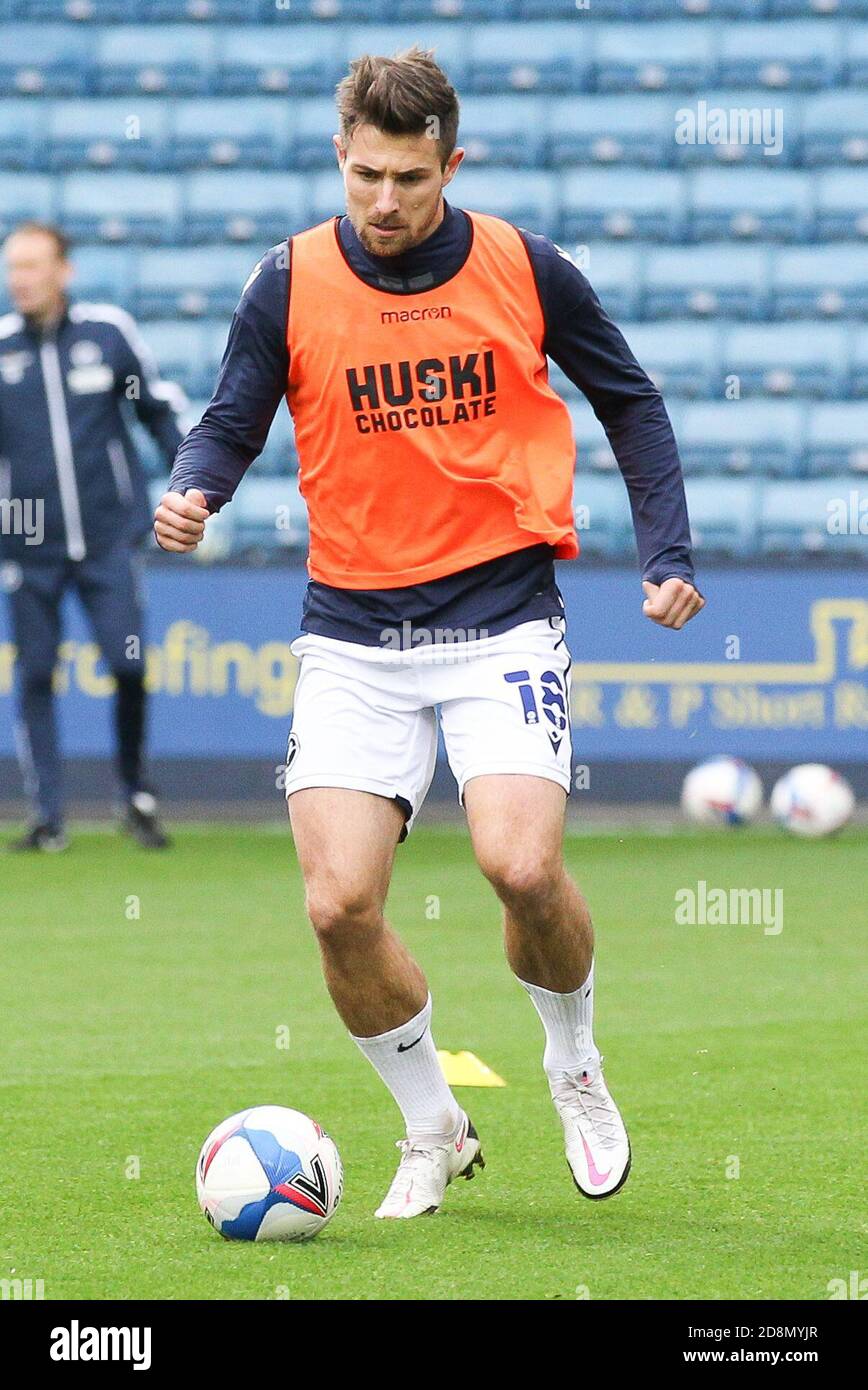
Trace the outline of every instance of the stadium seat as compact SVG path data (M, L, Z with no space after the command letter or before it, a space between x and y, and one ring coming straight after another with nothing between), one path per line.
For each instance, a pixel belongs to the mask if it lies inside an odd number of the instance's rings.
M91 68L90 55L93 39L86 31L67 24L4 24L0 49L0 96L45 95L78 95L86 90Z
M604 240L594 245L565 243L565 248L590 281L608 314L616 320L638 317L640 312L642 268L645 254L632 247Z
M579 468L574 483L573 498L575 523L582 553L587 556L597 556L609 559L620 558L636 552L626 488L620 476L610 478L588 475Z
M712 401L691 403L684 406L680 415L677 436L685 474L766 474L795 476L801 471L804 423L804 408L801 403L744 399L719 399Z
M112 26L98 32L95 44L97 69L96 76L98 90L107 95L140 93L193 94L207 90L208 75L214 62L215 40L213 31L186 24L156 25Z
M684 186L682 176L674 172L618 169L602 170L593 169L567 173L561 181L561 235L567 239L582 241L595 237L605 237L667 241L679 240L683 231Z
M868 31L864 26L850 25L846 31L846 45L845 68L848 81L852 86L863 87L868 84Z
M868 247L843 243L800 249L781 250L772 261L770 284L774 316L783 319L805 318L868 317Z
M0 173L0 237L5 236L17 222L27 219L49 220L55 212L55 187L51 179L41 174Z
M742 396L803 397L834 398L846 393L848 382L848 361L846 336L843 328L832 324L756 324L726 328L723 338L723 372L727 377L737 376Z
M296 118L284 99L253 96L249 98L195 98L176 104L171 121L170 157L174 167L179 169L201 167L268 169L286 168L288 163L289 131Z
M805 101L803 120L803 162L810 167L837 166L842 163L865 164L868 160L868 102L862 92L836 91L812 96Z
M47 114L46 152L48 167L60 172L80 168L134 168L144 170L159 168L164 161L167 136L167 109L164 99L138 97L132 112L129 100L116 98L53 102Z
M809 413L806 438L807 472L812 475L825 475L848 472L865 477L868 473L868 402L858 401L815 406ZM868 559L868 536L864 541L866 557Z
M177 181L167 175L105 172L97 173L83 172L66 175L60 182L60 210L65 229L74 238L91 241L169 243L178 239L180 230L181 191Z
M555 166L574 164L623 164L658 167L671 163L673 151L673 124L671 101L654 96L644 96L626 101L621 97L588 95L579 102L572 97L558 97L548 105L548 161Z
M461 206L473 211L493 214L532 231L550 234L557 226L557 201L553 177L547 171L529 169L516 178L510 171L474 168L460 171L460 184L454 185L457 200Z
M190 317L230 316L237 304L243 287L258 258L257 249L218 245L209 247L159 249L143 251L135 257L136 282L134 288L135 313L143 318L164 318L179 314Z
M529 91L578 93L589 89L592 73L588 31L581 21L560 22L485 24L476 25L470 32L469 55L465 84L470 91L481 92ZM454 82L459 77L450 71L450 76Z
M767 0L769 17L806 17L820 15L833 15L837 17L852 17L863 18L868 17L868 0Z
M759 548L763 554L793 556L802 551L840 555L851 554L865 556L866 537L857 531L838 535L830 523L835 511L846 505L853 486L852 479L839 477L820 480L802 481L797 484L775 483L765 485L760 498L759 531Z
M849 394L856 399L868 399L868 328L860 328L853 333L850 346L850 365Z
M715 81L715 60L712 32L708 26L693 26L676 21L652 24L615 24L594 26L593 33L596 85L600 92L699 90Z
M732 24L723 27L720 34L719 77L721 84L735 88L757 86L773 90L790 88L813 89L831 86L841 76L843 31L839 25L825 18L806 21Z
M801 171L789 170L742 169L738 170L704 169L695 173L689 186L688 226L690 234L698 240L705 241L735 237L784 241L801 241L807 239L812 227L812 193L810 177Z
M390 0L252 0L257 9L258 16L262 22L290 23L294 21L325 20L349 23L364 19L374 22L388 17Z
M75 272L72 288L73 297L84 300L113 302L132 311L135 301L135 273L138 253L130 246L91 246L73 246L72 257Z
M213 79L215 91L246 97L256 92L294 94L324 92L330 90L344 73L338 54L338 46L342 30L331 27L295 23L270 27L221 27Z
M722 390L720 330L714 325L687 320L662 323L629 323L622 321L619 326L633 354L661 392L668 397L701 398Z
M818 238L825 241L858 238L868 239L868 200L866 194L868 175L864 169L844 169L820 174L816 186L816 219Z
M287 166L298 170L333 169L335 165L335 152L331 137L337 132L339 123L333 98L327 97L300 99L293 108L289 125L289 150Z
M642 316L647 319L667 319L689 316L713 318L762 319L766 317L769 299L768 281L770 250L766 247L738 247L725 243L653 250L644 260L646 272L642 296Z
M673 124L675 129L674 160L678 167L756 165L766 176L783 167L800 165L801 159L801 126L804 95L792 93L776 94L772 103L766 90L736 91L718 88L701 96L702 108L698 101L682 103L674 112L672 101L668 103L667 135L671 144Z
M308 195L306 182L300 175L249 170L241 179L233 172L206 171L187 175L184 224L187 241L206 242L219 240L252 242L263 250L308 225Z
M161 376L167 380L177 382L189 397L210 395L214 383L207 369L204 326L195 321L171 320L146 323L141 335L157 361Z
M38 99L2 98L0 102L0 168L35 171L45 166L47 152L45 133L46 104Z
M543 164L545 136L546 104L543 98L533 95L506 94L497 96L471 95L461 101L459 144L465 148L465 168L478 164L532 166Z
M706 557L718 555L734 559L748 558L756 547L758 506L763 487L757 480L714 478L689 478L685 484L692 540L700 564Z
M297 477L270 478L250 475L245 478L228 509L234 512L234 548L250 561L266 561L283 551L299 548L306 545L308 532L307 511L298 489Z
M598 473L617 473L618 467L604 430L587 400L577 394L566 401L571 419L577 452L576 469L579 474Z
M503 20L513 17L515 0L391 0L384 19L391 13L399 21L406 20L445 19L460 20L464 19Z
M255 22L257 17L270 18L276 14L275 0L271 0L270 12L263 12L258 17L256 0L137 0L140 10L140 17L149 21L177 21L181 19L194 20L200 23L210 21L222 23L231 22Z

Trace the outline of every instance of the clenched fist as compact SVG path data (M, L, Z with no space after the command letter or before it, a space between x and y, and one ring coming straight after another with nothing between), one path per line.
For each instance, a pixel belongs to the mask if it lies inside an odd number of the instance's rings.
M662 626L679 629L705 606L705 601L692 584L674 576L658 586L646 581L642 585L646 596L643 606L643 612L648 618Z
M183 552L195 550L204 535L206 520L210 514L203 493L196 489L189 489L184 496L177 492L166 492L156 510L154 529L158 544L166 551Z

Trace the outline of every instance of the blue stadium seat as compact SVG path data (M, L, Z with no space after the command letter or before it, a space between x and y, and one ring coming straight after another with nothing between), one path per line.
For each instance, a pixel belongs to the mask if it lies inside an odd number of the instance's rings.
M588 278L609 315L616 320L638 317L641 303L641 268L644 257L641 252L632 247L605 240L593 246L565 243L564 248Z
M136 255L134 263L136 278L134 293L135 314L144 318L164 318L180 314L186 317L206 317L221 316L228 320L240 298L241 290L262 251L255 249L218 245L206 248L164 248L144 251Z
M577 102L574 97L559 97L549 104L548 160L552 165L581 164L626 164L660 167L672 162L673 153L673 119L671 102L664 98L645 96L626 100L622 97L590 95Z
M813 96L805 101L803 120L803 162L810 167L829 165L837 166L843 163L864 164L868 159L868 102L862 92L837 91Z
M135 295L135 276L137 252L130 246L91 246L73 246L72 257L75 273L72 285L73 298L91 301L116 303L130 310L134 309Z
M868 0L767 0L769 15L774 18L781 17L810 17L818 15L832 15L845 18L850 17L863 18L868 17Z
M472 95L461 100L459 144L465 148L465 168L472 165L535 166L543 163L546 104L542 96L507 94L498 96Z
M863 86L868 85L868 31L864 26L850 25L846 31L846 45L845 68L849 83L854 86Z
M719 73L721 85L736 87L758 86L774 90L790 88L811 89L829 87L841 76L843 31L836 23L821 19L809 21L731 24L722 28L720 36Z
M119 0L13 0L18 18L39 22L72 20L78 22L104 23L109 22L121 23L128 21L140 0L133 0L132 4Z
M769 274L770 252L768 247L740 247L727 243L668 248L650 252L644 259L643 317L647 319L667 319L689 316L716 318L764 319L767 315L769 303Z
M842 243L802 249L781 250L773 260L771 271L771 293L774 316L781 319L847 317L868 317L868 247Z
M246 477L228 508L234 512L234 549L248 559L266 561L288 550L298 549L306 545L308 533L307 510L299 493L297 478L289 476L280 478L258 477L253 474Z
M208 370L205 350L206 338L204 326L196 321L171 319L167 321L156 321L146 324L143 331L144 340L156 359L163 379L178 383L191 398L210 393L214 383Z
M95 42L97 69L96 78L98 90L107 95L134 93L162 93L182 95L204 92L207 88L208 76L214 60L215 32L190 25L166 25L115 26L99 31Z
M850 366L849 393L853 398L862 399L868 399L868 328L861 328L852 332L850 347Z
M456 183L452 185L454 202L472 211L493 214L532 231L551 235L557 224L557 200L552 176L545 171L537 170L523 171L519 177L507 170L471 168L460 172Z
M600 92L699 90L713 82L715 77L715 58L712 31L707 25L692 26L683 22L673 21L652 24L604 24L593 28L596 86Z
M758 510L762 487L757 481L720 478L689 478L685 485L693 545L700 561L712 555L741 559L749 557L756 548Z
M219 23L234 22L257 22L257 0L137 0L141 18L151 22L157 21L170 22L183 19L200 22L214 21ZM275 0L271 0L270 5L262 17L272 18L276 11ZM297 6L293 2L293 11Z
M808 238L812 228L812 193L810 177L801 171L787 170L744 169L740 170L702 169L695 174L689 187L688 221L691 235L701 242L731 237L799 242Z
M372 22L387 19L391 0L253 0L260 21L286 24L298 21L340 21L346 24L366 19Z
M845 169L832 172L825 172L820 175L816 187L816 222L818 238L824 241L858 238L868 238L868 199L865 194L868 187L868 175L864 169Z
M759 546L762 554L792 556L802 551L835 555L865 555L865 535L853 534L838 535L830 524L830 513L834 504L845 502L852 487L852 478L830 478L822 480L767 484L760 497Z
M331 138L340 128L333 98L327 97L302 99L294 104L291 114L289 133L289 166L301 170L309 170L335 167L335 152Z
M47 112L47 162L50 168L59 172L77 168L134 168L146 170L161 166L167 135L167 108L164 99L138 97L132 112L129 100L117 98L54 102Z
M16 223L25 219L50 220L55 210L55 189L51 179L41 174L0 173L0 237L4 237Z
M680 240L683 233L684 184L682 176L674 172L618 169L604 170L591 169L567 173L561 180L561 201L562 234L566 239L583 241L596 236L618 238L669 241Z
M46 103L38 99L5 98L0 100L0 169L35 170L44 167L47 151L45 135Z
M310 24L288 24L271 27L221 27L215 70L213 76L214 90L246 97L256 92L294 94L329 91L344 73L337 53L342 30Z
M766 176L780 168L801 164L801 126L803 105L806 99L802 94L788 93L776 94L772 103L767 91L757 90L738 92L718 88L701 96L702 108L698 101L686 102L673 111L672 102L668 104L668 135L670 142L675 128L674 159L678 166L758 166Z
M309 223L307 182L300 175L259 171L247 171L243 177L228 171L208 171L189 174L186 185L184 227L187 241L206 242L224 239L235 242L253 242L258 246L267 247L304 228Z
M613 477L590 476L583 472L580 465L574 481L573 499L576 528L582 553L587 556L598 556L610 559L622 557L635 551L635 545L626 489L620 475Z
M618 473L617 463L602 426L596 417L588 401L577 393L565 399L570 414L577 451L576 470L579 475Z
M451 20L474 19L495 21L509 19L514 15L514 0L390 0L385 17L390 13L398 20Z
M804 408L800 403L762 400L719 400L687 404L682 409L677 437L685 473L704 474L763 474L796 475L801 471L804 422Z
M4 24L0 49L0 96L23 95L76 95L85 92L90 75L93 34L69 24Z
M103 172L83 172L66 175L60 182L60 209L64 227L74 239L113 242L171 243L179 238L181 201L179 183L168 175Z
M833 398L846 394L848 383L848 360L846 334L843 328L837 325L810 322L803 324L761 324L728 327L724 334L723 374L738 376L741 396L808 397Z
M339 27L337 38L337 53L340 73L342 77L350 61L365 53L391 55L414 44L434 50L436 60L443 65L452 83L463 93L467 92L466 71L469 34L498 29L498 25L474 25L471 31L467 25L444 22L433 18L429 21L380 24L348 24Z
M470 91L480 92L525 91L556 92L579 92L588 90L592 74L588 28L580 22L563 23L551 22L477 25L470 31L469 62L465 84ZM458 74L449 73L453 81L458 81Z
M670 20L679 12L689 17L710 15L724 17L747 18L764 15L768 0L631 0L628 7L623 0L516 0L519 16L533 19L546 18L567 18L582 10L595 19L609 19L622 20L627 12L631 20L639 19Z
M276 169L287 167L290 127L296 125L297 115L283 98L254 97L242 98L193 98L176 105L171 122L170 155L175 168L204 166Z
M839 402L832 404L815 406L809 414L806 440L807 470L810 475L826 475L849 472L864 477L868 476L868 402ZM862 542L868 559L868 536Z
M635 357L663 394L668 397L698 398L714 394L722 389L720 328L716 325L688 320L662 323L626 323L622 321L619 326Z

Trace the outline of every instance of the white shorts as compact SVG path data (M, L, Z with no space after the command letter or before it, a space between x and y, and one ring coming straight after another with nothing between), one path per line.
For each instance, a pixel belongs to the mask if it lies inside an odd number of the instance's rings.
M402 802L407 818L404 834L408 833L430 787L436 763L438 710L449 764L458 784L459 801L469 780L484 774L524 773L555 781L570 793L572 756L569 711L571 657L566 644L564 618L554 617L525 622L497 636L450 644L422 646L403 652L307 634L295 640L290 649L301 660L286 760L286 795L310 787L336 787L366 791Z

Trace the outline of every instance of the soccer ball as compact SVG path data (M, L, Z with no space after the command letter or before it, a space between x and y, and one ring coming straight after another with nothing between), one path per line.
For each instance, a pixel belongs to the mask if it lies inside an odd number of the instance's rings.
M301 1241L315 1236L334 1215L342 1194L342 1165L335 1143L315 1122L299 1111L277 1106L259 1106L231 1116L211 1132L203 1145L196 1165L196 1188L200 1208L217 1231L226 1238L253 1241Z
M734 826L746 824L755 817L762 804L762 785L755 771L741 759L720 755L701 763L688 773L683 784L681 800L682 808L687 816L698 823Z
M770 802L772 814L781 826L798 835L812 837L819 837L838 831L851 817L855 803L853 792L845 779L831 768L821 764L803 764L790 769L774 786Z

